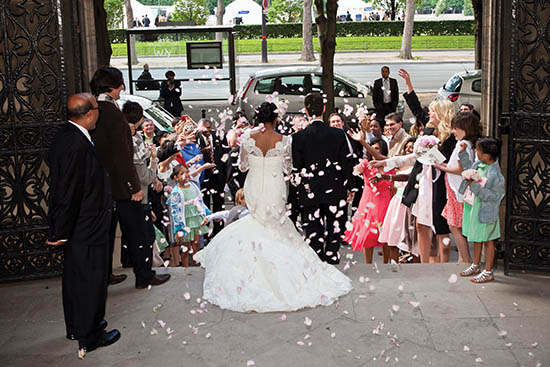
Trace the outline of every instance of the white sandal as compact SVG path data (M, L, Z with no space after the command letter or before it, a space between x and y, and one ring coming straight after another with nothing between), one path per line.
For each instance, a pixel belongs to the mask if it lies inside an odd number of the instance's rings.
M469 276L475 275L480 273L481 272L481 268L480 264L476 264L472 263L469 267L460 273L460 276L464 277Z
M484 270L482 272L473 278L472 277L471 282L476 283L484 283L489 282L494 280L494 276L492 271L488 271Z

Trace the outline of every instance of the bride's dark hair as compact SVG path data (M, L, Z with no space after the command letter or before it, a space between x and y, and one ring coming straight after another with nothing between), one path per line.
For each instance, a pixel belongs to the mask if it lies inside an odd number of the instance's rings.
M255 120L256 125L263 123L273 123L278 116L277 110L277 106L273 103L269 102L264 102L256 109Z

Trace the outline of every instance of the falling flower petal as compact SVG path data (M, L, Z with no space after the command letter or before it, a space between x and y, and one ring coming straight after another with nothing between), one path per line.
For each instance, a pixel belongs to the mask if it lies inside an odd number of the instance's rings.
M507 316L505 314L501 313L499 315L500 318L506 318Z
M287 319L287 315L283 313L280 317L279 319L282 321L288 320Z
M211 337L211 333L207 333L205 336L206 339L209 339Z
M395 304L393 305L392 306L392 311L397 312L399 311L400 307L400 306Z
M481 363L484 361L479 357L475 359L475 362L480 363Z
M507 335L507 331L505 330L499 330L498 332L497 330L497 335L502 338L505 338Z
M335 338L336 334L334 331L333 333L331 333L330 337L333 338Z
M412 306L414 308L415 308L419 307L420 303L421 302L411 301L413 300L409 301L408 300L408 304Z
M449 278L448 277L448 282L452 284L456 283L458 279L458 276L455 274L451 274Z
M302 346L304 346L306 344L302 341L297 341L297 345Z
M307 327L311 327L312 323L312 319L310 319L310 318L306 316L304 321L304 325Z
M255 362L252 360L248 360L246 366L247 364L247 367L255 366Z
M163 328L165 327L166 323L162 320L157 320L158 324Z
M154 328L153 327L150 333L150 335L158 335L158 331Z
M470 350L470 348L469 347L465 345L463 348L464 352L469 352Z

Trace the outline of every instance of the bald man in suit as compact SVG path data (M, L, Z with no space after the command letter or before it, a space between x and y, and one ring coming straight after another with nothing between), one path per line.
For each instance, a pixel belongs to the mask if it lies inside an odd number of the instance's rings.
M94 129L98 116L98 106L94 97L89 93L72 95L67 102L68 123L61 127L52 142L47 161L50 169L50 195L48 207L48 222L50 228L47 245L52 246L63 246L64 254L62 285L63 304L67 334L67 338L79 341L79 357L83 358L87 352L115 343L120 337L120 332L116 329L106 332L107 323L104 319L108 285L109 235L112 208L109 179L96 154L89 132Z

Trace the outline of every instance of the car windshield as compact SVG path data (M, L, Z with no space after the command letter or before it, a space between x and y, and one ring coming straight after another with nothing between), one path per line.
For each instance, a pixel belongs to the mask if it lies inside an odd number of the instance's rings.
M174 131L171 125L172 121L172 116L167 112L158 106L153 105L146 110L146 111L150 116L156 123L156 125L162 126L166 131L170 132L174 132Z
M462 84L462 78L458 75L454 75L454 76L450 78L444 86L444 89L449 92L459 92Z

